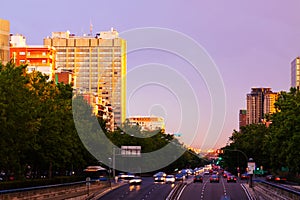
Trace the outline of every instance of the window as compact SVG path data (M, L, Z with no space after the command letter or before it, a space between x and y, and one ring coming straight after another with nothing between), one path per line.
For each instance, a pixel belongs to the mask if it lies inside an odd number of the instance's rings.
M46 63L46 60L42 60L42 63Z
M19 52L19 55L25 55L25 52Z

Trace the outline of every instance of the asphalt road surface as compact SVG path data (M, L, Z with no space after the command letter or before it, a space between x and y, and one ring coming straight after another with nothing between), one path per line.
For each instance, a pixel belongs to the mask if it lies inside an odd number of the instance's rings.
M218 183L212 182L214 183L210 183L209 178L209 176L204 176L204 178L203 183L192 183L186 186L180 197L180 200L226 200L248 200L248 198L243 189L241 185L242 182L238 180L237 183L231 182L227 183L226 179L220 176L220 182Z
M174 184L159 183L154 183L154 181L152 177L146 177L148 178L143 178L142 184L140 185L131 185L127 184L116 189L108 193L100 198L100 200L140 200L144 199L150 200L148 199L159 200L165 200L168 195L171 191L174 186Z
M209 183L209 175L204 176L203 183L193 183L192 175L187 181L191 184L187 184L180 196L180 200L247 200L249 199L241 185L246 181L241 182L239 179L236 184L232 182L228 183L221 175L219 183ZM110 192L101 197L100 200L165 200L168 195L174 187L176 183L174 184L159 183L155 183L152 177L143 178L142 185L132 185L126 184Z

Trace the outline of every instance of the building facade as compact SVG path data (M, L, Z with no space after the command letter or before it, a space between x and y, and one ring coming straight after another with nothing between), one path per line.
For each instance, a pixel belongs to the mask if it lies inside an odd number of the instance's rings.
M9 60L9 54L10 56L9 48L10 28L10 22L6 20L2 19L0 19L0 63L6 64Z
M165 129L165 125L164 120L162 117L152 116L134 116L127 118L127 119L130 125L136 125L140 126L142 131L151 131L162 130L164 133Z
M240 110L239 113L239 128L241 131L241 127L248 125L247 124L247 110Z
M126 41L118 36L118 32L112 29L106 32L101 32L94 37L90 35L84 36L76 36L67 32L53 32L52 36L44 39L44 45L47 45L55 47L57 51L57 58L56 65L57 69L73 70L74 88L78 92L92 96L97 95L99 102L108 102L112 105L114 121L116 125L120 125L125 121L126 115Z
M55 80L56 84L61 83L73 85L73 72L69 70L55 70Z
M291 87L296 87L294 88L300 89L300 57L297 57L292 61L291 66Z
M247 114L246 118L247 124L253 124L262 123L266 115L267 114L271 114L275 112L275 109L274 104L277 98L278 94L274 92L271 91L271 88L252 88L252 89L251 93L247 94Z
M20 35L11 35L10 40L10 57L13 62L18 66L23 64L27 64L27 72L39 71L40 72L50 77L48 80L54 80L55 70L55 65L56 51L54 47L46 46L27 46L26 43L26 39L24 36Z
M272 114L276 112L276 109L274 105L278 98L279 94L280 93L272 92L267 92L269 93L265 93L264 98L264 115L268 114Z

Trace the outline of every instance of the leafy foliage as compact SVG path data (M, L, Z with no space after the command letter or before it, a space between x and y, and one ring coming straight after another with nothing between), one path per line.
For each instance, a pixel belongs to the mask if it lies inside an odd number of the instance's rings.
M88 138L87 142L94 142L101 141L95 125L83 117L90 115L91 109L87 103L78 113L73 114L74 99L71 86L60 83L56 85L53 81L48 81L48 77L38 72L26 73L26 65L16 66L11 62L4 65L0 64L0 171L10 174L14 174L16 179L24 179L26 176L31 178L40 177L45 174L50 178L55 175L65 175L72 170L79 174L88 165L100 164L89 152L83 144L82 139ZM171 140L180 148L184 148L173 136L162 133L141 132L140 127L136 126L130 126L125 123L123 127L111 133L105 130L105 121L96 118L104 131L106 137L110 139L116 146L129 145L138 145L142 146L142 152L151 152L159 149L168 144ZM171 165L172 168L180 168L184 166L195 166L200 164L199 158L187 152ZM80 130L91 134L86 135L82 138L77 134L77 130L88 127L89 130ZM80 117L85 126L75 126L74 119ZM138 138L139 135L147 136L147 138ZM111 153L111 149L108 148L106 152Z
M289 92L281 92L281 93L275 105L277 112L267 117L271 120L271 124L268 128L263 124L253 124L242 127L240 131L235 131L230 138L231 143L223 148L225 151L223 156L224 160L224 165L229 168L234 170L242 161L240 159L236 159L236 155L238 152L242 152L249 157L253 158L257 166L263 166L264 168L274 172L280 172L284 168L288 168L291 174L299 174L300 170L300 124L300 91L292 87ZM243 160L243 167L246 168L246 162Z
M32 176L39 176L48 172L48 177L52 177L52 171L63 172L70 171L74 168L81 169L89 162L94 159L83 147L76 132L73 120L71 103L72 99L72 89L70 85L59 84L57 85L51 81L47 81L47 77L38 72L34 72L29 74L25 73L26 66L15 66L12 62L5 65L0 65L0 133L1 137L0 142L0 169L7 173L15 173L16 178L22 178L29 167Z

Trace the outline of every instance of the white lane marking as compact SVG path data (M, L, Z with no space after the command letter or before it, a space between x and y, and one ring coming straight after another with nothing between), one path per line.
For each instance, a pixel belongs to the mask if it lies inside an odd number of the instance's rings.
M243 184L240 184L244 191L248 199L248 200L252 200L252 198Z
M204 193L206 186L207 182L208 184L209 179L207 179L204 183L202 189L201 196L201 200L205 199L204 198Z
M224 182L224 181L221 177L221 181L223 186L223 190L224 196L227 196L227 193L226 188Z
M187 185L184 185L184 186L180 192L177 198L177 200L179 200L183 192Z

